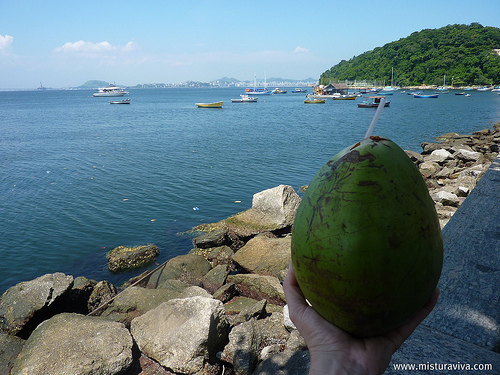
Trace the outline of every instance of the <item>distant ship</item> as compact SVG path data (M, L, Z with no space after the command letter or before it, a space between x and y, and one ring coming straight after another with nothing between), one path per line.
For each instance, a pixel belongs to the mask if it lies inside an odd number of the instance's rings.
M256 85L256 75L254 75L254 87L252 88L247 88L245 89L245 93L248 95L270 95L273 93L272 91L267 89L266 84L267 81L265 77L265 81L264 86L263 88L257 88Z
M40 82L40 86L36 89L39 90L45 90L48 88L43 87L42 82Z
M94 93L93 94L94 97L103 97L101 96L108 97L117 97L126 95L128 92L120 88L113 84L110 84L109 86L102 88L98 88L98 91Z

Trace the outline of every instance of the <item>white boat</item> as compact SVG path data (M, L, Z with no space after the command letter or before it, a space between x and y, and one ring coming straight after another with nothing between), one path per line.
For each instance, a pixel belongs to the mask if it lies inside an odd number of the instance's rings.
M392 95L394 92L399 90L399 88L398 86L394 86L394 68L392 68L391 77L391 86L386 86L378 93L381 95Z
M450 90L446 89L446 75L444 75L443 81L443 85L442 87L438 87L436 88L435 93L442 94L448 94Z
M113 84L110 84L109 86L102 88L98 88L98 91L94 93L93 94L94 97L119 97L128 94L128 92Z
M231 102L235 103L248 102L257 102L258 98L256 97L252 97L248 95L244 94L242 94L239 99L231 99Z

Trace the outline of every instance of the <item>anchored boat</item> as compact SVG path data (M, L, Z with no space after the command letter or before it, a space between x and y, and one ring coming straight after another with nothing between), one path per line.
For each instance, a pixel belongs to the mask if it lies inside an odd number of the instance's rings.
M223 102L224 101L219 101L221 102L205 103L195 103L197 107L202 108L222 108Z

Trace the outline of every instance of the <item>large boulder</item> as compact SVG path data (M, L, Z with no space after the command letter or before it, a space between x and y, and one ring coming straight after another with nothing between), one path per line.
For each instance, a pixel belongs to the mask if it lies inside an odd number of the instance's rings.
M239 250L233 255L233 261L237 263L246 270L253 273L265 275L277 276L278 278L282 277L284 272L287 268L291 257L291 237L277 238L262 235L258 235L250 240Z
M191 284L201 286L201 278L210 271L211 267L210 262L201 256L193 253L190 253L185 255L181 255L173 258L168 261L165 266L155 271L150 277L147 286L149 288L160 288L169 280L175 279Z
M297 209L300 203L300 198L291 186L285 185L280 185L274 188L265 190L254 195L252 203L252 208L226 219L225 222L230 231L234 233L241 238L249 237L262 232L270 232L290 227L293 223Z
M141 315L148 311L153 309L162 303L175 298L179 298L188 287L185 283L174 281L170 283L168 288L154 289L147 289L135 286L130 287L122 291L104 311L100 316L123 323L129 328L130 322L136 317Z
M151 245L131 247L119 246L110 251L106 256L108 260L108 269L112 272L117 272L140 267L153 262L160 253L158 246L149 244Z
M237 274L233 275L228 275L227 282L235 284L238 291L242 296L255 299L257 300L266 299L269 303L281 306L285 306L285 297L283 288L278 278L273 276L250 274Z
M161 364L177 373L188 374L196 373L202 369L206 361L214 356L226 344L228 332L228 325L224 312L224 307L219 300L197 296L183 299L175 299L162 303L156 308L133 320L131 326L131 332L141 351Z
M132 349L133 341L129 332L122 324L105 320L97 317L90 317L72 313L64 313L55 316L39 325L28 339L17 359L11 373L13 375L29 374L34 375L59 374L79 374L83 375L100 374L120 374L129 368L133 361Z
M66 275L62 273L56 273L52 274L47 274L30 281L20 283L8 289L1 298L0 303L0 318L2 323L0 329L5 332L25 338L27 338L33 329L43 320L61 312L67 307L62 304L65 295L71 289L74 280L72 276Z

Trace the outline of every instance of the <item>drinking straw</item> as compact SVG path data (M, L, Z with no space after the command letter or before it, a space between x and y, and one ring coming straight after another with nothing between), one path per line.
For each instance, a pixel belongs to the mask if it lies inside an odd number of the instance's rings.
M363 140L368 138L371 136L376 124L385 105L386 101L386 97L381 97L379 104L372 120L363 139Z

